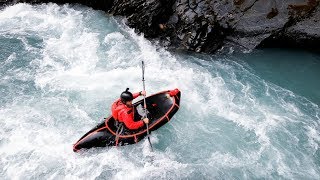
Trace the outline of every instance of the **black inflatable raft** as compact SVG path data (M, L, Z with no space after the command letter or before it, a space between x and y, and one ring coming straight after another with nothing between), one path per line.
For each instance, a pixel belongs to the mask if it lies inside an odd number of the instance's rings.
M88 132L83 136L74 144L73 149L76 152L83 148L101 147L112 146L120 146L137 143L147 135L146 127L141 128L135 131L129 131L124 125L122 133L116 133L118 129L117 123L111 115L110 117L106 118L99 124ZM178 110L179 109L181 92L177 89L173 90L163 91L156 94L150 96L146 98L146 101L149 121L149 132L153 131L157 129L169 121ZM142 117L141 111L143 111L144 103L142 99L134 104L134 119L139 121Z

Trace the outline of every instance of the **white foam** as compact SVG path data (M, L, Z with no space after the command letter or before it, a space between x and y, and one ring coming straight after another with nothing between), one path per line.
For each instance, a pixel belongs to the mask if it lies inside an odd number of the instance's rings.
M319 129L317 130L316 128L312 127L308 126L310 127L307 127L308 133L307 131L308 141L310 145L313 149L314 154L319 148L320 144L320 133Z
M1 65L4 66L9 65L15 60L16 60L17 57L15 52L13 52L5 61L1 62Z
M113 46L117 44L117 43L121 43L121 42L126 40L125 36L119 32L115 32L111 33L107 34L107 35L104 39L104 43L113 45Z

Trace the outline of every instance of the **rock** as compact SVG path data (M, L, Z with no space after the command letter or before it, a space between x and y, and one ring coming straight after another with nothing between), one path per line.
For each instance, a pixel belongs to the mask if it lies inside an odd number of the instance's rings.
M316 10L316 12L311 15L312 16L308 18L303 21L298 22L294 25L286 29L289 36L297 36L299 40L299 38L301 38L305 39L306 38L320 38L320 25L319 27L320 19L320 8L319 6Z
M223 49L229 49L250 50L261 47L274 47L280 45L286 47L297 47L319 49L320 34L320 13L319 0L215 0L110 0L0 0L1 5L10 4L19 2L38 3L46 2L65 3L78 3L102 10L114 15L126 16L128 21L128 25L136 29L136 32L143 33L146 37L151 39L155 38L160 39L163 45L192 51L213 53Z
M175 1L165 0L125 0L127 1L114 0L111 8L106 11L116 15L122 15L127 17L128 21L128 25L137 29L137 32L143 32L146 37L151 38L161 37L167 28L166 24L167 24L172 13L172 6ZM173 22L178 20L173 18L170 19Z
M260 43L259 47L295 47L306 49L311 49L320 52L320 47L318 46L320 42L320 9L319 2L314 0L310 0L304 3L290 4L289 3L288 8L289 19L280 31L274 33L269 37L264 40Z

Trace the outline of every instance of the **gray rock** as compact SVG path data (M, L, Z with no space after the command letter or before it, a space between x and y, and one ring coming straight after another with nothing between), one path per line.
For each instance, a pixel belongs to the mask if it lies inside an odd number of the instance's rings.
M320 38L320 7L318 7L315 12L310 16L312 17L307 18L304 20L299 22L292 26L287 29L288 34L291 35L299 35L308 38Z
M151 39L156 38L166 46L199 52L204 52L213 53L219 50L228 48L244 50L251 50L258 47L272 47L280 45L285 46L292 46L306 48L320 49L318 45L320 41L320 13L319 0L216 0L0 0L0 5L5 5L19 2L38 3L46 2L65 3L78 3L102 10L114 15L126 16L128 21L128 25L135 28L136 32L143 33L146 37Z

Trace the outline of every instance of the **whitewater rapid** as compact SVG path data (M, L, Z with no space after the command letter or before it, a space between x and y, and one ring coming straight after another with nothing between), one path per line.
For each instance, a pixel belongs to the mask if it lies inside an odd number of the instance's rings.
M120 17L111 17L103 12L77 5L66 5L60 6L55 4L39 5L17 4L0 10L0 128L0 179L189 179L320 179L320 141L319 106L307 99L259 77L250 66L235 57L225 56L193 55L181 52L170 52L156 44L152 43L125 25L125 19ZM141 75L141 59L146 63L146 81L147 93L151 94L168 89L179 88L182 93L181 108L171 121L151 135L155 151L150 153L147 141L143 140L139 144L118 148L99 148L77 153L72 152L72 145L85 133L110 114L110 105L127 86L133 91L142 90ZM152 164L146 159L150 154L155 158Z

